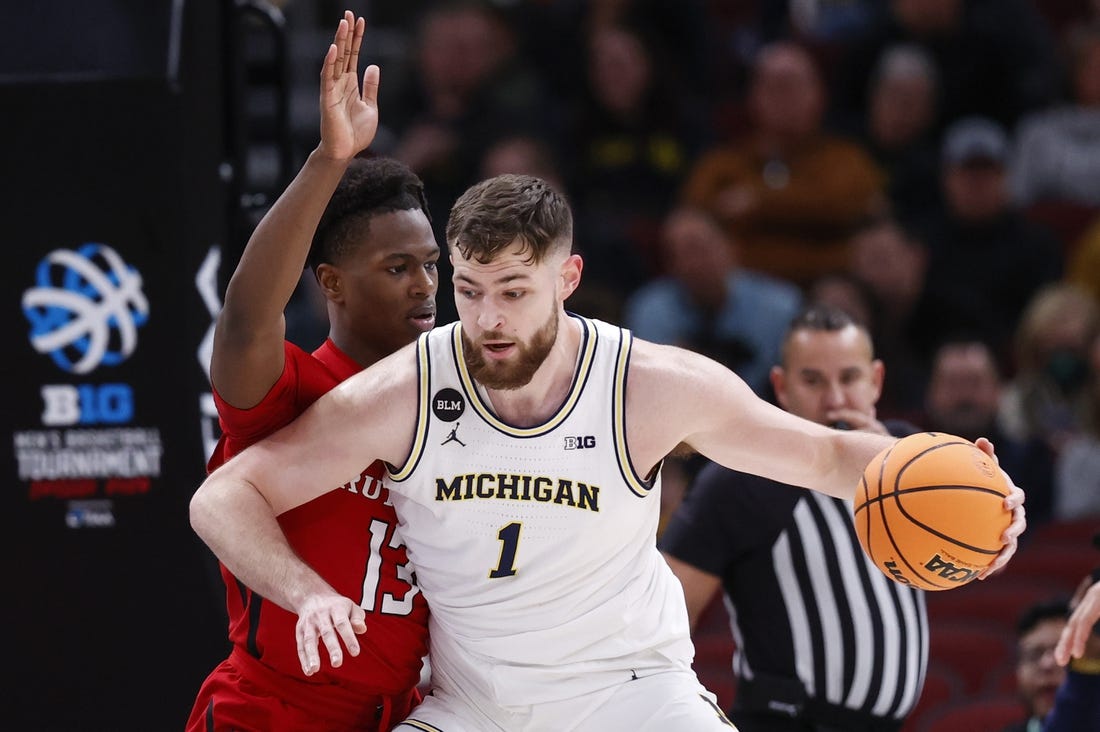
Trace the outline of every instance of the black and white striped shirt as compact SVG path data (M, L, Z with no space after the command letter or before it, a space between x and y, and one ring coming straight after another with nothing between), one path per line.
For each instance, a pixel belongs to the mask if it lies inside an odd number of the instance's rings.
M743 703L742 690L758 681L800 682L808 700L806 715L811 719L816 709L832 719L854 712L867 721L902 719L918 702L928 658L928 625L923 593L891 581L866 558L854 531L850 502L709 464L702 470L660 539L662 551L722 579L737 651L733 667L740 680L737 704ZM761 682L765 695L772 686Z

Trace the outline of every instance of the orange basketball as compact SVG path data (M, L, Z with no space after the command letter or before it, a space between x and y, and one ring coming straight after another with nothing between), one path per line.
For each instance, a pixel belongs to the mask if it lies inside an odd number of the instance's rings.
M1001 535L1011 522L1013 514L1004 507L1003 499L1009 492L1009 484L993 460L971 442L957 436L928 432L905 437L871 459L855 494L854 515L858 538L871 561L890 578L903 584L927 590L946 590L968 583L993 561L1002 547Z

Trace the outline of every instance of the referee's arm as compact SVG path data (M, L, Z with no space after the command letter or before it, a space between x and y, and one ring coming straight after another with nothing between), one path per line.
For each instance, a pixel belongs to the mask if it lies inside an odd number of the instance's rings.
M719 577L704 571L671 555L666 552L662 552L668 564L682 585L685 597L691 630L694 631L700 617L722 585Z

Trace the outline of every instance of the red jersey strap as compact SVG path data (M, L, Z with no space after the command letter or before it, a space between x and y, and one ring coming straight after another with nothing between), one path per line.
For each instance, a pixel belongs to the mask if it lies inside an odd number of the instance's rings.
M339 383L361 370L360 366L328 338L311 355L289 341L284 341L284 361L282 373L258 404L246 409L236 407L224 400L212 384L212 391L219 418L222 434L207 465L208 471L212 471L248 446L270 435L290 422L304 411L310 404Z
M312 357L324 364L340 382L362 370L362 366L355 361L338 347L329 337L312 353Z

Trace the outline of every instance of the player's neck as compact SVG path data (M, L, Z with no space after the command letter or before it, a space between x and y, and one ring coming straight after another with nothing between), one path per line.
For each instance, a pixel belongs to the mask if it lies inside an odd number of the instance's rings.
M527 427L542 424L556 413L567 397L573 380L581 342L581 323L575 318L567 316L563 312L560 316L557 338L548 356L527 385L513 390L497 390L483 389L493 410L502 420L514 426Z
M361 339L351 336L347 329L333 326L330 330L328 338L344 353L363 368L367 368L388 354L384 350L375 347Z

